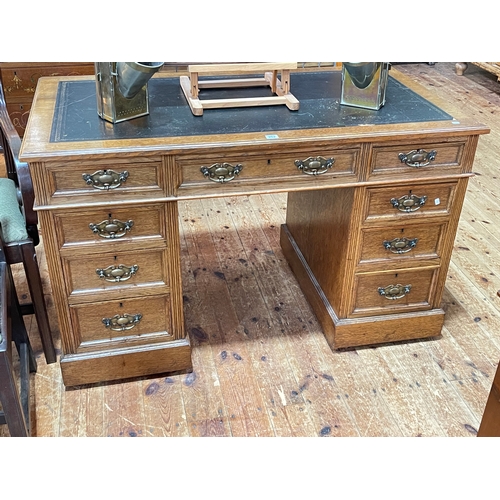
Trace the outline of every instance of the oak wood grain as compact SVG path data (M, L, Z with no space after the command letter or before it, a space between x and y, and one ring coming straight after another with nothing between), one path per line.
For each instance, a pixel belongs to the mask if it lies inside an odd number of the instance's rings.
M308 399L307 410L315 428L305 427L303 432L312 435L464 436L473 437L481 418L500 356L498 337L500 314L497 292L500 288L495 266L500 240L496 220L498 212L498 184L496 164L500 161L498 115L500 96L491 90L488 78L482 85L480 73L456 77L453 63L437 63L432 67L425 64L410 64L397 67L409 82L417 81L426 88L426 93L455 115L466 114L491 128L491 133L480 138L474 164L476 175L469 181L443 294L443 307L447 313L441 337L435 340L409 342L399 345L399 353L393 355L395 344L385 344L376 348L360 348L350 351L331 351L316 319L289 269L279 247L279 225L285 222L286 193L252 196L249 202L260 218L259 231L264 231L276 258L265 267L253 268L255 279L266 283L270 274L278 291L287 283L298 314L287 318L288 358L274 360L277 368L290 363L313 381L302 392ZM210 302L201 300L218 281L208 282L209 287L197 287L191 277L197 268L199 273L210 257L186 233L190 218L206 217L212 202L206 199L206 210L183 211L188 202L179 203L181 226L183 288L190 301L185 303L186 320L193 346L193 367L198 376L194 384L187 374L174 374L169 379L154 376L127 383L140 385L140 390L123 390L124 384L97 384L89 393L86 387L78 387L75 392L87 391L85 397L71 400L79 409L73 412L64 401L70 392L63 387L59 366L44 364L34 322L30 323L32 343L38 358L39 370L35 377L35 426L37 436L58 436L61 431L100 436L109 434L125 436L229 435L229 423L221 393L227 384L245 384L231 390L263 382L258 378L243 381L229 376L221 382L214 368L222 345L218 341L203 341L203 333L193 333ZM44 279L44 287L58 346L60 342L50 282ZM199 416L197 427L185 425L187 410ZM39 261L45 276L47 263L42 243L39 253ZM245 428L234 426L233 436L245 436ZM238 231L238 218L234 216L231 227ZM252 311L255 315L268 313L266 309ZM5 426L0 426L0 436L6 435ZM443 378L454 390L444 388ZM208 402L213 402L212 410L206 411ZM470 458L465 449L460 458ZM223 418L217 419L219 408ZM424 377L423 372L434 373Z

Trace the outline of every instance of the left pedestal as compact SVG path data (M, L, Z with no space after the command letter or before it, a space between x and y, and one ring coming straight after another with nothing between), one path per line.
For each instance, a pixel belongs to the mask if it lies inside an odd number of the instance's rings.
M183 314L177 201L163 201L166 186L162 157L144 158L126 164L123 160L74 161L31 164L35 184L44 186L40 197L45 206L39 212L52 287L60 327L62 347L61 366L64 385L71 386L172 372L191 370L191 347L185 332Z

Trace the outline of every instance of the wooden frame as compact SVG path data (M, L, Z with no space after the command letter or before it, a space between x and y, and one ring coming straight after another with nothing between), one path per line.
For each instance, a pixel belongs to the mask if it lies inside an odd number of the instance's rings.
M299 110L299 102L290 91L290 70L297 69L297 63L233 63L229 64L197 64L188 66L189 76L180 76L180 84L185 96L194 115L199 116L203 114L204 109L274 105L285 105L291 110ZM199 100L199 93L200 89L219 88L253 87L251 86L269 86L275 95L266 97L224 99L211 99ZM199 75L235 74L239 75L247 73L263 73L264 77L259 77L212 80L199 81ZM279 71L281 75L281 81L278 77Z
M500 82L500 62L470 62L474 65L491 73L497 77L497 81ZM468 69L468 63L464 62L457 62L455 68L457 76L463 76L464 72Z

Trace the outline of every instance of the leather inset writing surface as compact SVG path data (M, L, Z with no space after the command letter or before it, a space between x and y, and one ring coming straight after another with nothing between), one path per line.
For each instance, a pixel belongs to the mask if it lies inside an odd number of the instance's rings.
M448 120L452 117L393 78L389 77L385 106L377 111L340 105L341 72L317 72L313 73L299 73L291 75L291 90L300 103L299 111L291 111L284 105L241 108L209 109L201 116L193 116L182 92L178 78L153 78L148 84L150 115L119 123L114 125L103 120L97 114L95 82L91 81L63 81L59 84L50 142L67 142L101 140L188 136L220 134L343 127L362 125L377 125ZM269 87L203 90L200 94L200 99L206 98L255 97L271 95Z

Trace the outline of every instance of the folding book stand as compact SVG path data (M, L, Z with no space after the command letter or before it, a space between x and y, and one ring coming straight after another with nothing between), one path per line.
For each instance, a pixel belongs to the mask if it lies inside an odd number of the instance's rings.
M297 63L233 63L229 64L197 64L188 66L189 76L181 76L179 82L193 114L197 116L202 115L204 109L274 105L284 104L291 110L299 110L299 101L290 93L290 69L297 69ZM275 95L269 97L210 99L199 100L199 90L213 88L225 88L248 87L253 86L269 86ZM209 75L230 74L260 73L265 72L263 77L210 80L199 81L199 74ZM281 72L281 81L278 77L278 72Z

